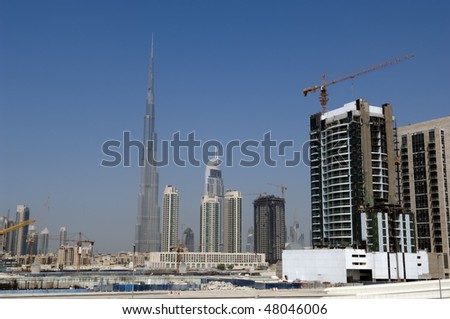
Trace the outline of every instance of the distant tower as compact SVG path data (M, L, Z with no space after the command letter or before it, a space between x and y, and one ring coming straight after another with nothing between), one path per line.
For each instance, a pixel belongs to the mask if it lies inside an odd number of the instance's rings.
M10 252L11 250L11 241L13 237L13 232L10 232L3 235L0 235L0 253L5 252ZM13 226L14 222L12 221L7 217L0 217L0 230L2 230L10 227Z
M208 195L202 196L201 207L200 235L201 252L219 252L220 240L220 202L218 196Z
M224 253L240 253L242 250L242 196L240 192L233 190L227 190L224 199Z
M152 39L150 70L149 68L149 79L147 92L146 111L144 118L144 151L141 155L140 162L141 167L140 186L138 201L138 207L137 220L135 234L135 243L137 252L158 252L161 248L160 225L160 210L158 204L158 196L159 178L154 161L156 158L156 147L157 137L155 131L155 112L154 89L154 72L153 67L154 63L153 48L153 41Z
M191 228L186 228L184 232L183 231L182 243L188 250L190 252L194 252L195 250L195 244L194 233Z
M67 245L67 231L66 227L61 227L59 233L59 247Z
M49 238L49 232L47 228L45 228L40 234L39 245L38 254L43 255L44 255L48 254Z
M289 231L289 237L288 241L292 243L299 243L301 234L300 231L300 224L299 222L295 220L292 226L290 226Z
M274 264L281 260L282 252L285 248L286 235L285 216L285 202L283 198L275 197L273 194L268 196L261 196L253 202L254 208L254 227L255 249L255 253L262 253L266 254L266 259L270 264Z
M166 252L170 251L170 249L178 244L178 231L179 209L179 195L177 189L171 185L167 185L164 191L162 207L162 230L161 247L161 251Z
M246 252L250 253L254 253L254 230L253 226L250 226L247 232L247 239L246 248Z
M29 254L33 255L37 255L38 252L39 238L38 234L36 230L36 226L34 225L30 225L29 228L29 232L27 240L27 249Z
M16 248L14 253L17 255L26 255L27 253L27 238L28 234L29 226L27 225L16 230ZM24 205L17 205L16 216L16 224L29 220L30 216L30 211L28 207Z
M5 251L10 253L13 255L15 255L16 247L16 243L17 237L16 239L17 231L13 231L6 234L5 242L4 243ZM15 225L15 221L12 219L8 217L6 217L7 222L6 223L7 227L10 227Z

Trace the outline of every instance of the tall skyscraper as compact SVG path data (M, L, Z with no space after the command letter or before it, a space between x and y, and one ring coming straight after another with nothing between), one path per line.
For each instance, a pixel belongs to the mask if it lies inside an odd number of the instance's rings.
M286 240L285 211L285 202L283 198L276 197L272 194L267 196L261 196L253 202L254 208L254 237L255 243L254 245L255 253L264 253L266 256L266 260L271 264L277 263L282 257L282 252L285 248Z
M42 255L46 255L48 253L49 241L49 232L47 228L43 229L40 234L39 245L38 254Z
M218 196L206 194L202 196L201 205L200 235L200 246L201 252L219 252L220 244L220 202Z
M450 140L450 116L442 118L401 127L397 130L400 147L400 159L402 205L416 214L416 231L418 248L432 253L441 254L443 258L437 262L441 264L437 271L440 276L450 277L449 260L450 225L449 190Z
M179 197L178 190L171 185L167 185L164 191L162 207L162 230L161 247L161 251L166 252L172 251L170 249L178 244L178 232L179 210Z
M413 217L411 213L404 211L398 206L395 164L394 131L394 120L391 107L388 103L380 107L370 106L368 102L361 99L329 112L312 115L310 120L311 191L312 227L312 243L314 247L354 247L365 248L369 251L394 251L414 252L415 248L414 240Z
M241 253L242 249L242 196L240 192L233 190L227 190L225 194L224 201L224 253Z
M138 207L137 220L135 234L135 243L137 252L157 252L161 250L160 223L160 210L158 204L158 195L159 179L154 160L156 160L156 147L157 137L155 131L155 112L154 89L154 68L153 42L152 40L151 55L151 59L149 71L149 76L146 105L146 112L144 118L144 151L140 158L141 171L140 182L140 189L138 199Z
M205 182L204 195L202 196L201 215L201 230L202 230L200 238L202 246L207 242L210 244L202 247L202 251L215 252L219 252L223 251L223 241L224 235L223 231L224 219L224 189L222 177L222 173L220 167L220 161L217 156L208 162L205 169Z
M26 255L27 253L27 239L29 228L28 224L27 226L22 227L15 231L16 235L16 248L14 252L15 255ZM30 219L30 211L28 207L24 205L17 205L16 216L16 224L23 222Z

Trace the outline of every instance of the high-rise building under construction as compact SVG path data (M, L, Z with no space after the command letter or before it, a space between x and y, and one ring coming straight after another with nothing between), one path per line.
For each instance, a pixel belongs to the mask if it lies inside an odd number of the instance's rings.
M274 264L282 259L282 252L285 248L286 240L285 211L285 202L284 198L275 197L274 195L268 195L264 196L261 196L254 200L253 204L254 208L254 253L263 253L266 255L266 259L270 264Z
M391 105L385 104L381 107L372 106L366 101L359 99L340 108L323 113L313 114L310 119L311 199L312 242L314 247L355 247L364 248L368 251L395 252L414 252L416 248L414 237L414 219L411 212L403 210L398 204L395 144L395 124Z

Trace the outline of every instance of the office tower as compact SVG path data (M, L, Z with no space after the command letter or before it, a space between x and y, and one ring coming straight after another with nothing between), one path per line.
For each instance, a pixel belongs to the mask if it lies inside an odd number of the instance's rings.
M155 131L155 112L154 89L154 72L153 67L154 63L153 48L153 42L152 40L151 55L151 59L149 71L149 78L146 103L146 110L144 118L144 151L140 156L141 175L140 178L140 188L138 198L138 207L137 220L135 234L135 243L137 252L157 252L161 250L160 233L160 210L158 204L158 195L159 179L155 164L156 156L156 145L157 139Z
M247 233L246 252L251 253L255 252L254 251L254 230L253 226L250 226L247 232Z
M16 236L15 234L16 240L16 247L13 254L18 255L27 255L27 239L29 227L28 225L15 230ZM23 222L30 219L30 211L28 207L24 205L17 205L16 216L16 224Z
M38 254L42 255L46 255L48 253L49 239L49 232L47 228L45 228L40 234L39 245Z
M187 227L183 233L182 238L182 244L187 248L189 252L194 252L195 250L195 242L194 233L191 228Z
M242 249L242 196L240 192L233 190L227 190L225 194L224 201L224 253L241 253Z
M394 134L394 120L391 107L388 103L380 107L370 106L368 102L360 99L324 114L320 113L311 116L310 122L311 192L312 226L312 243L314 247L335 247L342 248L350 246L364 248L368 251L398 251L415 252L413 221L412 213L404 211L398 206L395 161ZM398 231L403 227L404 231Z
M264 253L266 256L266 260L271 264L277 263L282 258L282 252L285 248L286 238L285 213L285 202L283 198L276 197L273 195L269 195L265 196L261 196L253 202L254 208L254 245L255 253Z
M448 178L450 161L450 116L397 128L397 132L400 145L400 162L402 202L403 206L414 213L416 218L416 231L418 248L427 252L441 254L443 258L438 262L441 264L440 275L444 274L447 279L450 273L449 264L450 219L449 206L449 182Z
M200 248L201 252L219 252L220 244L220 201L218 196L210 195L206 194L202 196L201 203L200 235Z
M166 185L164 192L162 206L162 230L161 247L161 251L166 252L171 251L171 248L177 246L178 242L178 231L179 209L179 195L177 189L171 185Z
M59 247L68 245L67 244L67 231L66 227L61 227L59 231Z

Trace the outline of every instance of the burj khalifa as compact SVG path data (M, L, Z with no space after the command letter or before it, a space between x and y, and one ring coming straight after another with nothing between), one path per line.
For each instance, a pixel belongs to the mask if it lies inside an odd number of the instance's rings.
M144 118L144 152L140 156L140 167L141 171L140 178L140 186L138 198L138 206L137 219L135 233L135 247L137 252L160 252L160 209L158 205L158 194L159 178L155 163L156 161L156 149L155 116L154 89L154 70L153 41L152 39L151 52L151 59L150 64L146 103L146 112Z

